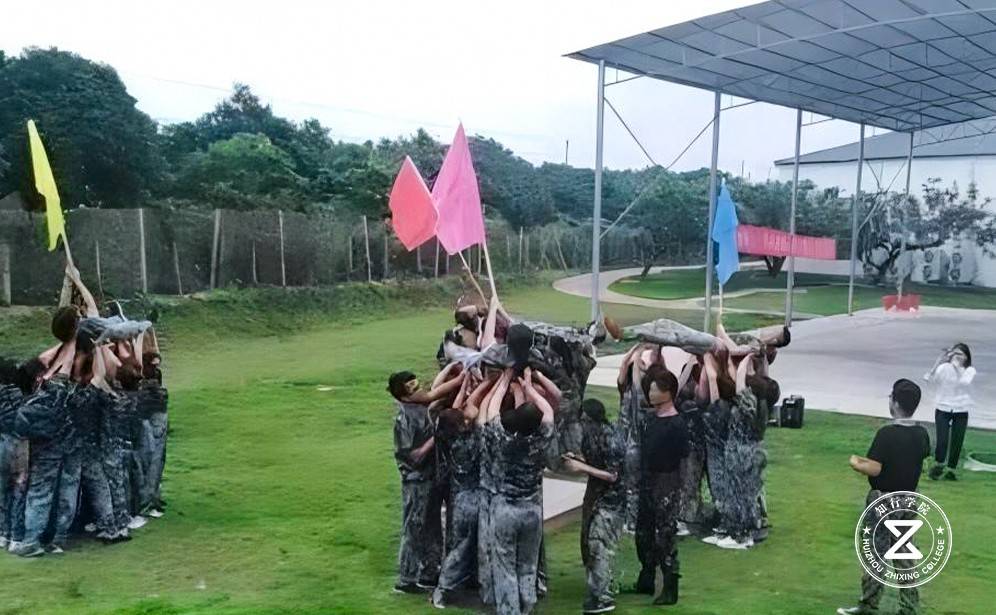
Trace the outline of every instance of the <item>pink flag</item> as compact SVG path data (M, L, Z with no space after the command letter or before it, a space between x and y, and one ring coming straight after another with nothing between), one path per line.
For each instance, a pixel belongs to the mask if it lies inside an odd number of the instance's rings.
M485 230L477 178L474 170L469 147L462 124L460 124L433 187L432 193L438 212L438 219L436 227L436 236L449 255L455 254L473 245L485 242Z
M402 243L410 252L434 236L437 219L437 214L433 199L422 177L410 158L406 156L392 189L389 204L392 214L392 221L395 232Z

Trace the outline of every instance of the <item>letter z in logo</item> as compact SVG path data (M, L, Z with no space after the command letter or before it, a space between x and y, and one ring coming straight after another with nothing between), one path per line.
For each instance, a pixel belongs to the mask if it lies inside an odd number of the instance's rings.
M896 560L919 560L924 556L911 541L913 537L924 524L922 520L885 520L883 523L892 534L898 538L894 545L883 555L883 559ZM908 548L904 551L899 551L904 547ZM905 529L905 534L901 531Z

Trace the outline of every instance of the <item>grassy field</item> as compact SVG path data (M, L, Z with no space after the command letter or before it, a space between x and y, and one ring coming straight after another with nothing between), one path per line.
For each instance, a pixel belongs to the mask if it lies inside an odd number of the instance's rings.
M64 556L25 560L0 555L4 593L0 613L38 613L155 615L189 613L433 613L422 597L392 595L399 514L399 483L390 450L394 407L384 390L387 372L410 367L428 379L439 335L451 318L439 295L448 288L407 290L403 300L394 288L347 290L332 299L320 293L221 292L210 300L163 306L163 333L171 398L171 430L164 494L169 504L167 516L136 532L133 542L107 547L82 541ZM774 529L771 539L751 552L724 552L692 541L682 543L682 603L666 612L698 615L826 613L855 599L859 571L850 536L864 499L865 484L845 466L847 454L864 451L879 420L811 413L803 431L770 431L769 505ZM960 483L926 483L923 490L945 507L957 534L954 555L941 577L922 591L927 613L986 613L996 561L990 546L995 535L989 510L994 480L990 475L966 474ZM584 596L575 525L547 536L551 595L538 609L542 613L576 613ZM535 318L584 321L585 302L542 288L521 288L506 293L509 310ZM7 351L36 349L46 330L44 314L5 318L1 330ZM625 537L619 564L622 583L631 583L636 569L631 537ZM656 612L644 597L623 594L618 601L623 612ZM970 431L967 450L996 450L995 434ZM592 392L612 400L612 391Z
M702 269L676 270L650 275L644 280L637 278L627 278L614 283L610 288L617 292L639 297L670 300L702 297L704 293L704 278ZM831 315L847 312L847 277L797 273L795 307L798 312L821 315ZM910 284L903 292L921 294L922 305L977 309L993 309L996 305L996 289L972 287L948 287L918 284ZM765 270L748 270L736 273L725 287L726 292L754 289L784 290L786 286L786 273L771 278ZM761 292L750 295L726 299L725 306L733 308L764 311L784 311L785 293ZM881 296L896 293L892 287L873 287L858 285L855 289L855 309L881 307Z

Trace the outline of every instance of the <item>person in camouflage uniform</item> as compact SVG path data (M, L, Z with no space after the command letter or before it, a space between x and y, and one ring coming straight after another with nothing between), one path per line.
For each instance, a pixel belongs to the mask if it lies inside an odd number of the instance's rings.
M641 344L637 344L625 355L620 368L617 384L621 400L617 427L624 446L624 461L622 477L626 503L624 515L624 527L627 531L635 532L637 523L639 503L640 465L640 441L646 418L645 404L640 386L642 375L642 365L638 355L646 348Z
M618 428L606 419L604 406L599 400L587 399L582 406L584 413L582 447L584 462L571 458L565 459L565 465L572 470L589 475L582 507L581 549L582 561L586 569L587 595L582 607L585 613L601 613L613 609L615 604L611 587L616 551L622 530L624 511L626 503L624 482L620 480L625 456L625 446Z
M399 405L394 427L394 442L395 458L402 481L402 527L399 551L399 574L395 590L401 592L420 592L435 586L438 578L442 547L441 517L430 513L430 502L435 485L433 427L428 415L428 404L454 392L462 385L462 377L454 378L428 392L419 390L418 380L412 372L398 372L389 377L388 389Z
M102 427L107 409L113 402L108 394L94 387L84 386L78 388L70 399L70 403L74 425L80 437L81 487L82 498L88 505L93 516L92 521L97 538L109 541L116 538L117 533L111 491L105 471L103 450L105 445L102 432Z
M168 427L168 417L167 413L168 393L159 380L154 378L142 378L131 391L130 383L122 383L126 395L132 398L135 408L135 415L132 422L132 436L133 448L129 474L131 478L131 511L133 515L161 516L164 505L160 493L162 477L165 464Z
M548 458L549 440L555 437L554 408L533 384L531 370L527 369L517 383L526 401L498 417L492 417L491 422L496 424L498 443L495 483L497 491L491 502L491 521L494 533L493 569L495 605L499 615L514 615L531 612L537 601L537 572L543 528L542 499L542 474Z
M9 545L14 524L13 507L17 485L17 473L16 464L18 440L13 434L14 420L18 409L24 397L24 391L16 384L17 376L17 366L12 362L2 361L0 367L0 419L0 549L6 549Z

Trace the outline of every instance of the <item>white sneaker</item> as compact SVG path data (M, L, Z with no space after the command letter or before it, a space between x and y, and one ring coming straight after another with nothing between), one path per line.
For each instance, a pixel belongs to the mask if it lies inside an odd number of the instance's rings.
M85 533L95 533L97 529L97 527L95 523L88 523L83 528Z
M145 514L149 517L156 518L156 519L160 518L164 516L164 512L158 509L151 509Z
M9 552L13 552L20 548L21 546L21 542L13 540L10 540L8 544L7 549Z
M8 538L4 537L0 537L0 549L6 550L8 547L10 542Z
M141 515L137 515L132 517L127 525L128 529L132 530L140 528L147 524L147 519Z
M687 536L691 534L687 526L684 522L678 520L677 527L676 536Z
M713 545L717 545L721 541L725 539L725 537L715 534L702 538L702 542Z
M716 543L716 546L724 549L739 550L747 550L753 546L753 540L749 538L741 542L736 540L731 537L726 537Z

